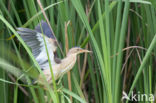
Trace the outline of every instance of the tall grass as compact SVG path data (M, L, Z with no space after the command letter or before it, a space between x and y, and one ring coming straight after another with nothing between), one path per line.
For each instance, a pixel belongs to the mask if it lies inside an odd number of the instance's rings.
M38 64L33 56L29 47L24 42L16 31L16 27L25 27L34 29L40 20L46 20L41 9L36 0L20 0L22 1L14 0L0 0L0 78L0 102L5 103L50 103L52 102L57 103L59 102L64 103L68 102L79 103L119 103L132 102L134 101L122 100L122 92L125 91L130 98L133 93L152 95L156 95L156 77L155 72L156 62L156 14L155 16L156 2L152 0L147 1L143 0L72 0L40 0L52 28L60 46L57 51L59 58L64 58L67 50L75 46L80 46L93 51L93 53L87 55L81 54L78 59L74 67L71 71L71 75L68 73L58 80L53 82L53 86L47 83L46 79ZM39 73L45 78L45 87L35 84L31 81L37 80ZM140 103L145 102L154 103L154 101L137 101Z

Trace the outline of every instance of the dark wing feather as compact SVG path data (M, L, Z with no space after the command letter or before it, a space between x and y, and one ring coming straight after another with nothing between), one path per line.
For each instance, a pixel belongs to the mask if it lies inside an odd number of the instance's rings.
M18 32L22 38L26 43L32 50L32 52L35 58L39 64L42 69L47 69L45 68L49 67L48 59L45 47L44 41L42 37L42 34L37 32L37 31L25 28L18 28L17 31L18 29L17 33ZM54 40L45 36L45 38L49 54L51 62L51 64L56 64L55 60L54 59L54 53L56 50L56 46L54 41L52 41Z
M42 20L41 23L38 24L35 28L36 31L40 33L44 32L42 33L47 36L49 38L55 39L54 35L51 30L49 26L46 22Z
M18 28L19 31L17 31L20 35L24 41L25 43L26 41L26 43L32 50L33 54L35 58L38 56L41 51L40 48L41 48L40 44L41 44L37 37L38 37L37 32L33 30L25 28ZM34 51L35 49L35 53Z

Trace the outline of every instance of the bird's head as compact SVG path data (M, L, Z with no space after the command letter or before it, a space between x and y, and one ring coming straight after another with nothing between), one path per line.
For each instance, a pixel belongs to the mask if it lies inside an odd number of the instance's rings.
M67 55L67 56L73 54L88 53L92 51L90 51L85 49L83 49L79 47L74 47L70 49Z

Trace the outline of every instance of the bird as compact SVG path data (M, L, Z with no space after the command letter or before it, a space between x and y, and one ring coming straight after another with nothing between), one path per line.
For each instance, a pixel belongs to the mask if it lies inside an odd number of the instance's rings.
M44 41L43 36L44 34L46 44L47 46L47 50L49 54L50 62L51 60L52 70L54 75L54 79L56 80L61 77L66 73L71 70L74 66L76 62L77 58L77 54L78 55L82 53L87 53L92 52L86 49L83 49L79 47L72 47L68 52L66 56L62 59L58 58L56 52L58 44L56 39L53 33L50 28L50 27L46 22L42 20L35 28L34 30L27 28L23 28L21 27L17 28L17 32L21 37L26 44L31 48L33 56L34 56L44 74L48 83L52 83L52 79L50 69L48 58ZM39 81L41 85L43 81L44 80L40 73L40 75L38 77L37 81Z

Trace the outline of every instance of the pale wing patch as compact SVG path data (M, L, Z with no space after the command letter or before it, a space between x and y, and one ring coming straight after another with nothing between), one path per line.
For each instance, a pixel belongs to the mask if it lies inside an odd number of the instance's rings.
M45 68L50 66L49 65L46 49L45 46L44 41L41 34L39 33L37 33L41 35L39 37L38 35L38 40L39 40L41 44L40 43L41 49L40 47L41 52L40 53L36 58L36 59L39 63L42 69L47 69ZM56 64L54 60L54 53L52 53L56 50L55 47L51 44L53 43L49 42L49 38L45 37L45 39L47 46L48 51L51 62L52 65Z
M20 35L22 38L26 43L32 50L32 52L36 60L39 64L42 69L47 69L45 68L49 67L48 59L46 50L43 38L41 33L39 33L34 30L29 29L25 28L18 28L18 31L17 31ZM45 36L45 40L46 42L49 55L51 62L52 66L53 65L57 63L54 61L54 51L56 51L56 46L54 45L54 41Z

